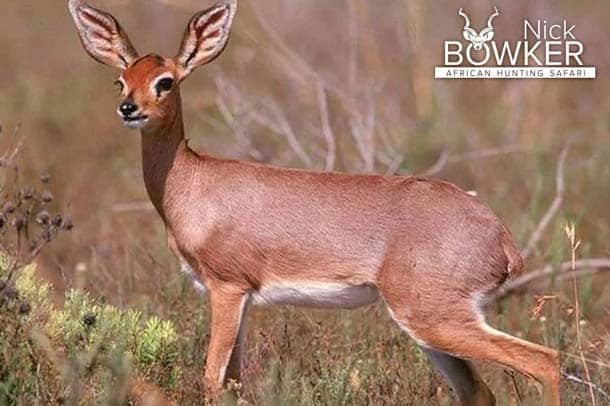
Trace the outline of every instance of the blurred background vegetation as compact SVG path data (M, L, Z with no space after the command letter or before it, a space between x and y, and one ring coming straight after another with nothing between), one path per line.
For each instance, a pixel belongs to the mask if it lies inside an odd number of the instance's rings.
M570 248L562 226L573 221L581 242L578 257L610 257L610 127L609 72L610 8L605 1L506 1L501 4L475 0L464 2L435 1L357 0L326 1L242 0L229 45L223 56L188 79L182 89L186 130L194 149L214 154L289 166L346 171L435 175L475 192L507 222L522 247L528 246L527 269L532 270L569 260ZM53 242L37 260L36 278L49 284L46 294L57 310L45 309L45 320L34 324L17 309L1 308L25 335L2 335L7 347L28 339L40 353L51 347L75 359L103 353L107 360L69 362L73 375L59 374L55 383L41 386L40 375L54 376L54 357L39 362L39 385L5 386L8 374L0 365L0 403L45 404L52 400L122 402L129 390L105 382L125 384L139 376L179 404L202 404L199 383L208 337L206 298L199 297L179 273L177 263L166 248L163 224L149 204L141 177L139 134L125 130L116 116L115 71L90 61L80 46L64 1L3 0L0 21L0 154L15 144L15 132L25 139L18 158L16 189L37 183L41 173L52 174L48 187L55 194L54 209L69 214L76 227ZM253 309L250 318L241 399L253 404L453 404L450 392L428 365L421 352L391 322L381 307L373 306L353 312L325 312L287 308ZM456 9L468 9L474 25L482 25L496 4L502 13L494 22L498 39L519 38L524 17L575 23L575 36L585 44L585 64L597 66L597 80L434 81L432 68L443 63L442 41L460 38L463 22ZM561 278L544 278L490 306L489 318L502 329L563 351L566 374L587 380L578 356L575 323L582 325L582 344L599 404L609 404L610 380L610 289L608 272L579 278L581 321L574 320L572 286ZM193 0L97 0L90 3L115 14L142 55L151 52L174 56L189 17L212 3ZM75 331L86 327L85 314L99 318L110 311L118 321L139 315L133 327L139 340L149 321L165 322L176 349L147 359L125 329L101 328L99 334L110 334L120 351L100 350L95 337L75 345L68 332L57 332L58 320L70 320ZM496 368L481 366L501 404L535 404L540 400L532 382ZM564 169L565 190L560 196L560 206L538 239L532 237L556 195L557 167ZM590 404L588 386L570 380L562 385L567 404ZM96 364L102 372L83 371L83 366ZM564 166L558 162L562 150L566 152ZM86 391L67 384L78 381Z

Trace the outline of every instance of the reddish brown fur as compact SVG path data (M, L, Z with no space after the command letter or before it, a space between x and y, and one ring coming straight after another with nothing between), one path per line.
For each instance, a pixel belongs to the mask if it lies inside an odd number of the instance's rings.
M509 231L489 208L454 185L439 180L411 177L326 173L282 168L197 154L188 147L183 128L180 92L177 86L161 98L149 90L161 73L169 73L179 82L197 66L214 58L224 48L234 10L229 5L197 14L189 25L178 58L161 60L154 54L131 62L122 75L126 88L124 97L133 99L142 113L151 118L141 132L144 179L150 198L166 225L170 247L179 258L188 262L209 290L212 315L211 338L205 377L210 393L216 394L225 378L239 378L240 326L249 296L274 283L302 282L376 287L396 321L427 349L431 358L447 378L463 404L493 404L493 396L482 380L463 358L495 362L518 370L535 378L544 384L547 405L559 405L558 357L555 351L498 332L485 325L477 301L523 267L519 252ZM192 45L199 43L207 25L197 28L200 18L211 17L206 24L226 24L209 28L223 33L218 42L206 43L206 49L216 47L216 53L198 54L191 67Z
M449 183L425 178L314 172L274 167L201 155L189 149L184 138L181 113L177 106L175 118L169 115L163 126L142 132L144 177L150 197L166 224L179 256L186 258L210 289L212 303L222 301L215 325L217 331L229 331L225 348L233 345L232 337L237 334L236 325L237 313L226 312L232 302L236 309L242 296L272 281L310 280L354 284L371 284L377 286L387 304L418 340L440 350L468 358L484 359L515 367L510 350L514 349L522 372L538 378L555 374L557 367L556 353L539 346L534 347L538 352L530 353L528 344L490 336L481 330L479 315L474 309L473 295L483 294L499 286L509 275L522 270L522 260L510 232L490 210L475 198ZM147 76L127 70L124 77L138 77L145 87ZM212 360L207 369L217 371L220 361ZM486 388L479 388L477 393L485 393Z

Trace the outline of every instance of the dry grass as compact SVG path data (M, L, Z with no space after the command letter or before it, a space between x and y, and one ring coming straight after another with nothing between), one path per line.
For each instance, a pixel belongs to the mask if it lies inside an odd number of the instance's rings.
M528 269L537 269L571 259L561 226L567 221L575 222L580 237L579 257L609 257L610 146L609 83L604 74L610 67L607 49L609 6L600 1L576 7L569 1L514 1L503 6L502 15L494 21L498 35L518 34L522 15L562 20L566 15L586 47L586 61L597 66L600 78L594 81L434 81L431 68L441 62L441 41L459 35L461 21L454 15L458 6L447 2L350 0L346 2L259 0L242 1L232 42L222 58L187 81L183 93L187 132L195 148L216 154L287 165L365 172L433 173L476 193L506 220L523 247L528 247ZM0 106L0 123L8 134L19 122L27 141L22 151L20 172L24 185L44 171L54 174L49 186L78 227L55 243L40 260L40 270L54 286L59 300L67 288L81 287L117 306L129 306L173 320L183 335L184 384L170 394L182 404L199 403L197 384L205 355L208 313L205 300L196 296L177 273L177 265L166 249L162 223L148 205L140 173L139 136L122 128L115 116L114 72L91 62L82 51L63 2L28 2L5 0L0 18ZM322 312L294 309L254 309L250 323L242 397L254 404L396 404L452 404L448 390L434 375L418 349L394 327L380 308L373 307L351 312ZM500 328L577 356L563 358L566 373L585 381L574 322L572 288L561 278L543 278L492 306L489 317ZM200 1L98 0L94 3L117 15L140 50L174 54L188 16L204 6ZM608 274L590 275L579 280L582 350L588 361L590 379L601 391L610 392L610 299ZM557 158L571 134L578 134L566 160L561 204L534 245L527 244L556 195ZM519 403L512 377L498 368L482 367L501 404ZM562 385L566 404L590 404L589 386L571 380ZM515 376L522 404L537 404L539 397L531 381ZM469 2L473 19L483 20L490 7L486 1ZM536 305L536 296L554 296L530 319L528 310ZM597 392L598 405L610 401ZM0 134L0 147L10 140Z

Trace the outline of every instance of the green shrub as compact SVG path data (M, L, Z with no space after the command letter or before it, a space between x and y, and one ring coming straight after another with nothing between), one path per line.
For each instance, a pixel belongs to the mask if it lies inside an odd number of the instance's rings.
M49 285L35 280L35 266L29 266L19 271L19 276L15 282L6 282L5 277L7 261L4 257L0 256L0 307L0 365L0 404L33 404L37 402L48 403L54 398L51 394L56 391L57 385L54 374L48 374L52 367L48 359L37 345L32 337L32 332L47 318L50 305L48 295L50 291Z
M146 317L139 311L131 309L123 310L91 298L87 292L72 290L66 294L64 303L59 309L51 302L49 285L36 278L34 265L30 265L18 271L14 282L4 283L0 293L0 404L13 404L54 403L62 399L77 403L100 400L117 393L126 393L127 381L133 370L139 375L163 388L170 389L176 385L181 373L176 361L179 353L178 337L172 322L155 317ZM0 280L6 280L6 267L1 267ZM112 385L114 390L106 390Z

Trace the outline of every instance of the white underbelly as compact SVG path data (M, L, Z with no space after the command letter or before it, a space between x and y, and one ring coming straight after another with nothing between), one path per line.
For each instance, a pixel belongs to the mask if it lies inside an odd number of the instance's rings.
M281 304L299 306L321 308L345 308L350 309L374 303L379 297L378 291L376 287L368 284L360 285L353 285L341 283L307 282L279 282L270 284L264 285L257 291L251 293L252 302L256 305Z
M259 290L251 293L251 300L254 305L262 305L279 304L319 308L340 308L351 309L371 304L377 301L379 297L377 288L369 284L355 285L333 282L277 282L261 286ZM185 259L179 257L181 269L192 283L195 289L203 295L207 292L205 281L198 277Z
M196 276L192 268L184 258L179 258L180 263L181 271L185 273L190 281L191 281L195 289L202 294L204 294L207 292L207 288L203 280L202 280Z

